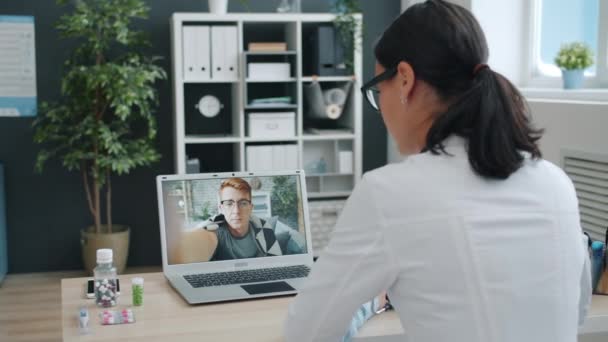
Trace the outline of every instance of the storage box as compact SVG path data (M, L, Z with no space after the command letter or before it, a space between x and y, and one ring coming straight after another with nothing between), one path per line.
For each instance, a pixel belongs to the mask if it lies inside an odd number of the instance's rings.
M198 158L188 158L186 162L186 173L189 174L193 174L200 173L200 163Z
M291 78L290 63L255 63L251 62L253 63L248 63L248 80L281 80Z
M274 112L272 113L250 113L248 119L248 131L250 137L263 138L291 138L295 137L295 126L296 128L295 112Z
M353 172L353 152L351 151L339 151L339 173L344 174L352 174Z

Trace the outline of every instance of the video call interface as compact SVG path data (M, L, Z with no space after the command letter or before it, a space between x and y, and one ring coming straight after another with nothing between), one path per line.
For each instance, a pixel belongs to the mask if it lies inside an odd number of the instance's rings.
M299 177L295 175L242 177L184 180L164 180L162 184L163 207L168 261L170 265L300 254L307 252L302 196Z

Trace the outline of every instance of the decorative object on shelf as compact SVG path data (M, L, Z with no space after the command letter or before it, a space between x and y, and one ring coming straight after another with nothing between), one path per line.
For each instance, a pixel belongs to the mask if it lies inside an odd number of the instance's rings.
M310 174L323 174L327 172L327 162L326 162L324 157L320 157L318 160L314 160L309 162L305 167L305 171Z
M352 81L345 82L343 86L322 90L319 82L314 81L309 84L304 86L304 92L308 104L309 110L307 114L310 118L319 119L328 119L335 120L339 119L342 114L344 107L352 86Z
M208 0L208 2L209 12L215 14L225 14L227 13L228 5L228 0Z
M141 47L147 44L140 31L132 30L132 19L146 19L149 9L142 0L110 0L102 1L84 0L74 3L67 0L60 0L59 5L74 4L74 12L62 15L56 27L66 38L79 38L79 44L64 65L66 72L62 79L61 98L57 103L42 103L41 114L34 122L34 141L42 146L37 156L36 169L41 172L46 161L52 158L59 159L69 171L79 171L78 177L83 180L87 203L94 225L81 231L81 241L85 268L90 274L95 266L97 248L111 248L114 252L114 260L119 272L123 271L126 265L130 231L129 227L114 224L112 220L112 174L123 175L140 166L147 166L161 159L154 145L157 131L153 110L158 101L157 91L154 86L156 81L166 78L165 71L157 65L158 57L149 58L143 55Z
M594 64L594 55L592 51L585 43L579 42L571 42L573 43L563 44L554 60L555 64L562 70L563 84L564 89L577 89L582 86L584 79L584 70Z
M354 50L359 51L361 45L363 28L359 30L358 27L359 23L353 15L361 12L358 0L333 0L331 7L331 9L336 15L333 23L339 32L339 36L342 41L344 48L344 55L346 67L351 74L354 69Z
M224 106L219 100L218 98L212 95L206 95L201 97L199 101L195 106L203 116L208 118L212 118L218 115Z
M226 14L228 9L228 0L208 0L208 2L209 12L215 14ZM250 10L249 5L249 1L247 0L239 0L239 1L244 8L248 11Z
M280 13L300 13L301 11L301 1L299 0L280 0L279 5L277 8L277 12Z
M200 173L200 162L198 158L186 158L186 173L189 174L193 174Z

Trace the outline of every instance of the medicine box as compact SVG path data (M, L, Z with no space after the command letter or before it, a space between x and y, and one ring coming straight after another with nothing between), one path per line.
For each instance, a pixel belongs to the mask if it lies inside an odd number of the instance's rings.
M296 128L295 112L274 112L270 113L250 113L248 119L248 131L250 137L263 138L291 138L295 137L296 131L295 126Z
M248 64L248 80L281 80L291 78L290 63L267 63L269 62L262 63L252 62Z

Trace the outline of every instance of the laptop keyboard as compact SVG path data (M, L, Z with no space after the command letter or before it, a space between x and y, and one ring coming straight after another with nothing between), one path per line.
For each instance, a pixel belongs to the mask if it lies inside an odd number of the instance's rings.
M184 275L183 278L195 288L227 285L251 283L290 279L306 277L311 269L304 265L297 265L291 266L271 268L236 271L199 274Z

